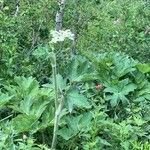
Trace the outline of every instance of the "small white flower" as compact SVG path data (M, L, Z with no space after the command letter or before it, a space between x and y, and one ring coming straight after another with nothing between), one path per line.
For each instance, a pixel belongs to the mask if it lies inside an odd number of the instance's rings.
M69 30L63 30L65 31L62 30L58 31L52 30L51 32L52 38L51 43L54 43L61 42L65 40L65 38L69 38L71 40L75 39L74 38L74 34Z
M121 19L118 19L112 22L114 23L112 24L116 25L120 25L121 23Z

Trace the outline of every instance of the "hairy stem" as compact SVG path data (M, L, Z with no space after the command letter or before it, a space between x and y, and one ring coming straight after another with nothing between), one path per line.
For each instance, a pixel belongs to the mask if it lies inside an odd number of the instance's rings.
M54 124L53 137L51 148L51 150L55 150L56 148L57 140L57 136L59 121L60 117L64 102L64 96L61 100L59 105L56 111L55 112Z
M54 87L55 93L55 112L57 110L58 106L58 92L57 79L57 74L56 61L56 57L54 56L53 60L54 58L53 62L55 63L52 64L53 76Z
M59 101L58 92L57 77L56 58L55 53L51 53L52 55L51 54L52 62L53 78L54 87L55 95L55 113L54 122L53 137L51 147L52 150L55 150L57 142L57 136L59 121L61 113L63 106L64 101L64 97L62 94L62 97Z
M52 66L53 72L54 87L55 89L55 113L54 124L53 137L52 141L51 150L55 150L56 149L57 139L57 134L59 122L60 117L62 108L63 106L63 101L64 101L62 97L62 99L59 104L58 101L58 93L57 78L56 62L56 58L55 54L54 54ZM57 31L61 30L62 26L62 21L64 12L65 4L66 0L60 0L59 5L59 11L57 11L56 18L56 31Z

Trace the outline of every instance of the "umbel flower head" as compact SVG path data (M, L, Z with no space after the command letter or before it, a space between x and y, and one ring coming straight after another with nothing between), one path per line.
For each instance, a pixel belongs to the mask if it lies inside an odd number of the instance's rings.
M55 43L64 41L66 37L67 38L71 40L75 39L74 38L74 35L69 29L67 30L62 31L64 30L55 31L57 30L52 30L51 32L52 38L51 43Z

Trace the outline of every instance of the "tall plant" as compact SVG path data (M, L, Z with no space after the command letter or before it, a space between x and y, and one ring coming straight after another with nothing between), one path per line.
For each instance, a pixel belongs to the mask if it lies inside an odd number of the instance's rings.
M50 53L51 62L53 74L53 84L55 91L54 89L55 93L55 110L54 127L53 136L51 148L53 150L53 149L55 150L57 138L57 134L59 121L62 109L63 108L64 98L63 93L61 96L61 100L60 97L58 94L58 87L57 74L58 76L57 71L57 67L56 69L57 64L56 59L56 55L54 51ZM63 30L56 31L58 30L51 32L53 37L51 41L51 43L63 42L66 39L64 38L68 38L72 40L74 35L69 31L71 30L61 31Z

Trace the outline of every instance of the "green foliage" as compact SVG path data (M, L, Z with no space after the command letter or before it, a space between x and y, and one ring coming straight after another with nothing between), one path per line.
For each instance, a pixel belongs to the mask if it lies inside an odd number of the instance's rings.
M74 106L78 106L80 108L90 108L91 107L86 97L80 94L79 94L77 90L72 90L67 93L66 104L67 102L69 112L72 112Z
M1 93L0 98L0 107L2 107L8 103L10 101L13 96L9 96L8 94Z
M143 73L149 73L150 71L150 64L138 64L137 66L139 70Z
M144 62L149 62L149 57L150 53L149 48L150 34L149 30L150 28L149 24L150 20L150 12L149 14L150 5L149 1L141 0L131 0L133 1L125 0L112 0L114 1L108 0L102 0L94 1L87 2L82 3L81 0L78 7L81 11L78 12L79 18L79 41L78 46L81 51L91 50L100 51L109 51L111 50L125 52L134 58L138 59Z
M120 101L124 104L130 103L129 102L127 98L126 99L126 95L127 95L131 92L132 92L136 89L136 85L132 83L131 82L130 84L128 79L125 79L121 81L117 81L119 82L114 84L116 85L113 84L109 85L111 84L106 85L108 84L105 84L106 88L105 88L104 92L109 93L112 95L108 95L106 98L108 101L109 99L112 107L117 106Z
M150 143L150 69L149 58L150 28L149 24L150 20L150 2L145 0L95 0L87 1L83 0L77 1L76 0L68 1L66 5L63 20L63 30L71 29L63 32L63 37L58 35L55 37L49 33L54 33L56 11L58 10L58 3L54 0L19 0L19 6L15 0L0 0L0 24L1 28L0 35L0 41L1 45L0 49L0 149L5 150L50 150L51 143L53 136L53 129L57 116L58 118L57 144L56 149L73 150L100 150L150 150ZM75 41L70 44L69 40L64 37L68 37L67 32L71 36L68 38ZM55 107L56 92L59 108ZM54 76L56 77L57 87L54 88L55 83ZM54 75L53 67L57 67ZM75 34L75 40L73 38L73 34L70 30ZM72 52L75 50L76 54Z
M66 67L65 70L73 68L75 69L64 73L63 75L57 74L58 88L60 95L63 94L65 99L65 104L61 116L61 120L59 124L60 128L58 132L59 137L58 142L59 140L58 148L67 149L83 149L87 150L94 149L96 150L100 148L112 149L115 147L127 150L141 147L148 148L150 146L146 144L149 140L149 106L149 82L147 78L146 72L141 72L137 67L137 62L123 54L114 52L112 53L105 53L97 55L85 54L86 58L77 55ZM15 77L12 83L8 83L4 85L1 91L1 109L6 110L1 112L2 115L0 123L2 127L1 133L2 131L7 129L3 126L4 122L8 121L10 131L5 133L7 138L0 141L3 148L6 140L8 141L7 148L11 146L29 148L42 148L34 142L25 144L17 138L24 134L31 135L31 142L35 134L41 135L46 130L50 131L54 123L54 93L53 80L50 79L51 83L42 86L32 77L25 77L21 76L19 77ZM91 83L95 81L103 85L103 89L95 91L95 86ZM16 136L10 137L13 133ZM120 63L117 61L124 60ZM1 137L5 137L3 134ZM12 140L17 142L12 142Z
M65 119L66 121L66 125L68 125L68 129L67 127L62 127L64 128L60 129L58 134L66 140L68 140L74 136L75 136L79 133L81 132L82 133L87 132L89 127L90 127L91 123L92 116L91 113L85 113L83 114L75 117L71 116L67 116Z
M133 150L141 150L141 149L145 150L149 150L150 146L150 144L147 142L143 143L139 142L134 142L133 145Z

